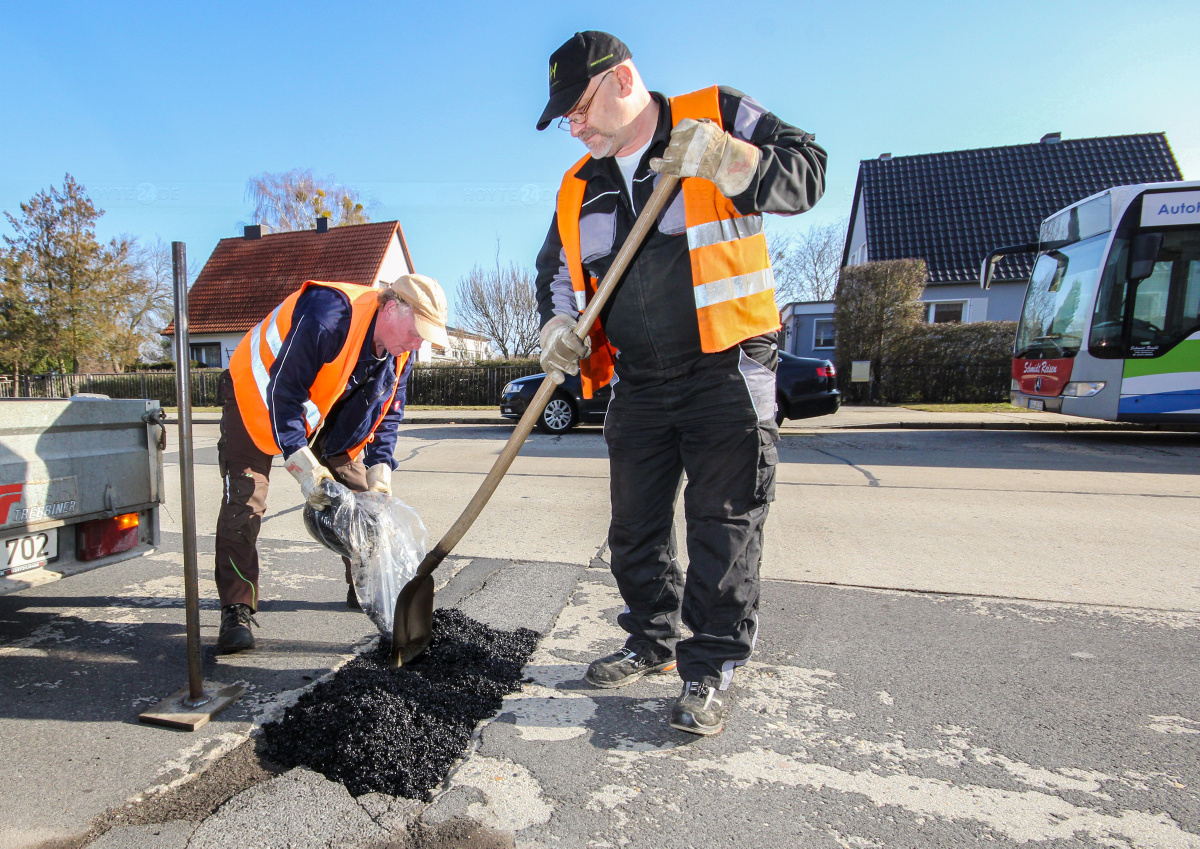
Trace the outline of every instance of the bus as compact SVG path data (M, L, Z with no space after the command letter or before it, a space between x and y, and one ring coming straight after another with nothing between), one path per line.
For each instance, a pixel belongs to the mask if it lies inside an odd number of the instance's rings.
M983 261L980 285L987 290L1000 260L1010 254L1037 252L1027 289L1015 341L1010 397L1015 406L1112 421L1191 424L1200 423L1200 180L1113 187L1084 199L1043 220L1037 243L995 249Z

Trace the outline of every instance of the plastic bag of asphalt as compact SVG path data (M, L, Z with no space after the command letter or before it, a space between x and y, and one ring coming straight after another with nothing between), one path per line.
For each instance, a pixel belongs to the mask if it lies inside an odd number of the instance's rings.
M391 637L395 602L400 591L414 576L427 551L427 530L416 511L393 496L371 491L356 494L337 482L325 481L321 484L330 498L331 505L319 511L306 504L304 512L305 525L311 535L328 548L350 559L353 587L360 606L384 635Z

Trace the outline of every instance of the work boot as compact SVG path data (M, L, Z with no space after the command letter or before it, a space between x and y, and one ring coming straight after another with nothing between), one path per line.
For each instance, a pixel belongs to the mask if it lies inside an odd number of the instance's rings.
M690 733L706 736L715 735L723 730L723 702L719 691L702 682L685 682L681 695L672 706L669 722L670 727Z
M258 628L258 624L253 615L254 611L246 604L237 603L221 607L221 622L217 645L218 654L230 654L254 648L255 640L250 628L251 623Z
M633 682L648 674L655 674L671 671L676 668L676 661L673 657L661 661L636 653L626 647L591 663L585 675L585 680L598 688L616 688Z
M355 587L351 583L348 587L346 603L347 607L353 610L361 610L362 608L356 594Z

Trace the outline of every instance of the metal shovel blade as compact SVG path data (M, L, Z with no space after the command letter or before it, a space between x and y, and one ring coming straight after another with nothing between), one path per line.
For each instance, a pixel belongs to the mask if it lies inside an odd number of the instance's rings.
M429 574L417 576L402 588L397 597L394 612L390 668L397 668L410 662L422 653L432 641L432 623L434 587L433 575Z

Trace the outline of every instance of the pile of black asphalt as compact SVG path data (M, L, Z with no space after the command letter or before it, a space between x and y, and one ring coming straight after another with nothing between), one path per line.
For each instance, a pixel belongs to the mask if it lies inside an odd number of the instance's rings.
M474 620L454 608L434 611L432 644L420 657L396 670L389 668L390 647L385 636L377 646L347 663L330 679L316 685L287 710L281 719L262 727L266 756L285 767L304 766L344 785L354 797L373 792L427 801L431 790L441 785L455 761L464 753L477 722L495 715L501 707L503 696L520 688L522 669L535 648L540 635L533 630L498 631Z

